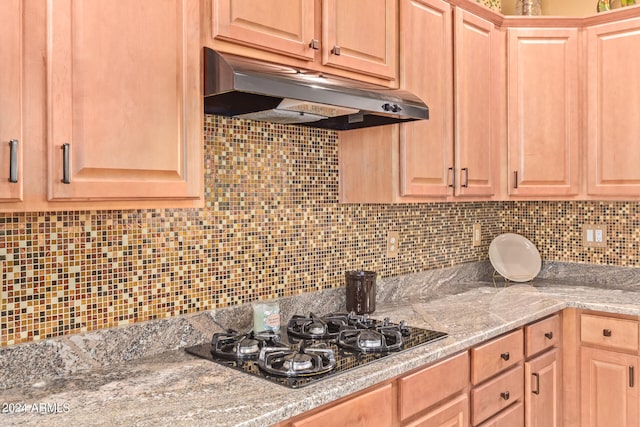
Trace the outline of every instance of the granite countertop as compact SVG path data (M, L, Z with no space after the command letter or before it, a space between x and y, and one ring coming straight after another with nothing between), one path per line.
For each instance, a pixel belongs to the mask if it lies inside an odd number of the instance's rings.
M298 390L293 390L189 355L180 349L129 362L95 367L58 378L33 382L0 391L1 425L45 425L52 426L85 425L187 426L200 425L229 426L268 426L470 347L481 342L568 307L582 308L621 314L640 315L640 293L630 290L569 285L559 281L538 280L534 285L518 284L496 288L492 283L478 284L454 295L439 295L435 297L400 297L379 303L374 317L405 318L410 325L449 332L447 338L393 355Z

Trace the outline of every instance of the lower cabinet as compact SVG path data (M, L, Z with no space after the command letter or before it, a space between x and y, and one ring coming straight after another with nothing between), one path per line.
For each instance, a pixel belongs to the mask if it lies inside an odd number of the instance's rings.
M524 406L522 402L518 402L480 425L479 427L511 427L518 426L522 425L522 422L524 414Z
M594 348L585 347L581 348L581 427L608 427L613 426L630 427L639 425L638 414L639 399L636 373L638 365L639 356Z
M559 350L555 348L525 362L525 427L558 427L561 425L560 416L560 395L561 391L560 387L561 377L559 373L561 360L560 362Z
M466 393L460 395L454 399L443 404L428 412L414 421L406 424L406 427L467 427L469 424L469 400Z
M293 427L319 427L332 426L337 427L341 426L348 427L387 427L393 425L393 388L391 383L389 383L362 394L309 416L298 421L294 421L291 425Z

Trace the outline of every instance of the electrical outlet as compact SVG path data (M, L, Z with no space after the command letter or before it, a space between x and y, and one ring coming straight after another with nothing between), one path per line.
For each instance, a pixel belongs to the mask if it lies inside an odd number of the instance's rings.
M603 248L607 246L606 240L607 240L606 226L599 224L583 224L583 247L596 247Z
M472 244L474 247L482 245L481 244L481 240L482 242L481 235L481 225L479 224L474 224L473 227Z
M396 258L399 248L399 233L396 231L388 231L387 236L387 258Z

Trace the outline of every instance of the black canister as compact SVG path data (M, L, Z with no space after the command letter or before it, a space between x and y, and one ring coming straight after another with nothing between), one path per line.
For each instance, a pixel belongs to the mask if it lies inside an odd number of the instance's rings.
M376 273L371 271L349 271L345 273L346 289L346 307L348 312L352 311L359 315L372 313L375 311L376 289Z

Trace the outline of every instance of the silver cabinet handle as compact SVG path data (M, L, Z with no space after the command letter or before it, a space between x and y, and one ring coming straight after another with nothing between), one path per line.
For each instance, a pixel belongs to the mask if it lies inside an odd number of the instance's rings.
M62 144L63 162L63 172L62 183L66 184L70 184L70 143L66 143Z
M449 187L454 188L455 186L455 171L453 167L448 168L449 173L450 171L451 176L451 180L449 186Z
M341 51L339 46L334 46L331 52L335 55L340 57Z
M18 140L13 139L9 141L10 151L10 163L9 178L9 182L14 183L18 183Z
M536 386L535 390L532 390L532 393L539 395L540 393L540 382L539 373L532 373L532 376L534 376L536 381Z
M319 40L315 39L312 39L310 43L309 42L309 47L314 50L318 50L319 48Z
M469 169L467 168L463 168L462 167L461 172L464 172L465 174L464 184L461 185L461 187L466 188L468 188L469 174Z

